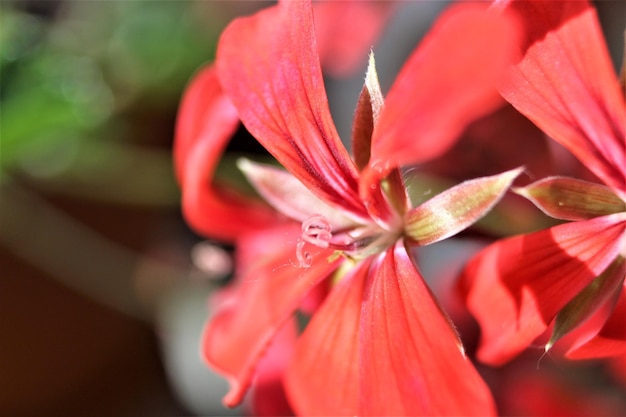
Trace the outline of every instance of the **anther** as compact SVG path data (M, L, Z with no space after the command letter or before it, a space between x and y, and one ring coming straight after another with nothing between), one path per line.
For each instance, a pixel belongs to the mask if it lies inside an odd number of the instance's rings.
M328 221L322 215L316 215L309 218L302 223L302 231L301 238L305 241L321 248L328 248L332 235L332 228Z
M312 264L313 257L310 252L306 251L305 248L306 243L325 249L329 247L332 236L332 228L329 222L321 215L314 215L303 222L301 226L302 233L300 238L297 243L296 250L297 259L300 267L307 268Z

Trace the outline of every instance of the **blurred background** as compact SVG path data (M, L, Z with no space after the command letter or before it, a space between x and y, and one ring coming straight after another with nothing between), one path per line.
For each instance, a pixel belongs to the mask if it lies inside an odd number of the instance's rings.
M219 404L227 385L213 376L198 359L198 343L207 312L207 295L212 288L211 272L201 271L192 261L192 252L218 257L218 266L230 259L220 248L196 246L202 239L191 232L180 217L179 191L172 174L171 150L177 106L183 89L196 70L213 58L217 36L230 19L263 6L259 3L168 1L1 1L0 6L1 129L0 216L0 416L64 415L119 416L161 416L228 413Z
M231 269L228 250L189 231L179 213L179 191L172 172L171 150L177 107L185 85L197 69L213 58L218 34L233 17L253 12L268 3L223 1L125 1L1 0L0 11L0 416L172 416L241 414L243 410L226 410L219 405L227 384L202 365L197 352L200 336L207 314L207 295L224 282ZM399 14L390 24L376 50L382 86L388 88L402 62L446 2L436 1L402 5L411 11ZM343 137L349 137L351 114L363 80L360 72L351 80L328 80L330 102ZM623 1L602 1L598 3L617 68L623 52L624 10Z

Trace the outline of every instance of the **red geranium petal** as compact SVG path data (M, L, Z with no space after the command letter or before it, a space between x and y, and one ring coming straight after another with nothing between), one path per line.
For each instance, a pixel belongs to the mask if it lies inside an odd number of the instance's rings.
M291 317L276 335L267 349L266 353L259 362L250 395L250 401L247 406L250 410L250 415L271 417L276 416L288 416L294 414L286 398L283 381L283 375L293 356L298 333L296 319Z
M343 278L332 290L325 302L315 314L298 342L295 357L286 377L286 386L289 398L297 414L312 416L335 415L354 415L358 413L359 331L361 304L364 283L369 269L370 261L366 261L351 273Z
M310 2L294 1L283 1L279 5L264 10L251 17L237 19L229 25L220 38L217 55L217 65L221 83L238 110L243 123L253 136L288 170L321 199L362 217L367 213L358 197L357 184L357 169L339 138L331 118L318 56Z
M468 307L481 326L482 336L478 357L481 361L495 365L504 363L530 345L535 338L545 331L556 314L577 294L607 268L624 247L625 215L621 213L580 222L569 223L531 234L519 236L497 242L482 251L468 263L462 282Z
M375 260L366 284L361 315L360 354L360 404L359 415L495 415L495 407L489 390L465 354L457 335L415 267L402 242L398 243Z
M232 291L232 297L220 308L209 322L204 332L202 349L203 355L209 364L228 377L231 384L231 390L224 399L224 403L229 406L237 405L242 399L249 385L257 363L275 334L298 307L308 292L336 268L338 261L327 261L332 251L322 251L314 255L314 260L310 267L302 268L296 265L295 244L285 246L283 250L275 253L273 257L260 260L254 268L248 267L245 275L238 277L237 282L238 287Z
M494 110L503 103L497 92L495 84L512 61L517 45L519 24L507 15L486 12L483 5L469 4L460 4L449 8L437 21L427 36L407 61L393 85L385 101L385 106L374 131L370 164L382 169L384 175L393 167L426 161L440 155L452 145L454 141L471 121Z
M256 163L241 157L238 161L239 168L261 196L278 211L292 219L301 222L315 215L323 216L334 229L342 229L357 225L360 219L350 218L350 214L329 205L318 197L302 184L299 180L284 169L271 165Z
M530 44L522 60L513 68L509 78L501 90L504 97L546 133L571 151L598 177L624 197L626 193L625 169L626 165L626 109L623 95L610 58L594 8L585 1L553 2L512 1L507 3L509 7L519 12L530 31Z
M234 241L236 237L245 232L265 228L277 222L278 218L271 208L257 199L248 198L213 181L213 175L222 153L240 123L235 109L220 88L214 66L208 66L198 73L187 89L179 110L174 147L174 158L175 170L182 189L182 211L189 225L199 232L210 237L226 241Z
M308 415L490 415L495 413L494 405L487 387L464 354L458 337L414 266L403 245L400 241L394 248L362 264L338 283L324 305L315 315L298 343L296 356L286 379L289 397L297 412Z
M324 71L334 76L347 76L365 66L367 55L387 23L397 8L399 2L389 1L332 1L316 2L314 6L314 13L316 30L320 59Z
M236 243L235 258L235 268L238 276L244 276L253 272L259 263L264 263L276 256L278 251L287 250L287 245L295 246L301 234L301 225L295 222L289 222L282 225L259 231L251 231L240 236Z

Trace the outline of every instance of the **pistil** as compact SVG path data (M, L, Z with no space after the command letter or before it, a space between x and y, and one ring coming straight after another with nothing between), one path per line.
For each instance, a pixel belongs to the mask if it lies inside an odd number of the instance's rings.
M333 232L331 224L322 215L315 215L302 222L301 228L302 232L296 246L296 255L300 267L306 268L311 265L313 257L310 252L306 250L307 243L323 249L331 248L335 250L337 255L343 255L352 259L362 259L377 253L380 253L400 238L401 232L396 233L384 230L374 223L366 225L360 225L350 229L339 230Z

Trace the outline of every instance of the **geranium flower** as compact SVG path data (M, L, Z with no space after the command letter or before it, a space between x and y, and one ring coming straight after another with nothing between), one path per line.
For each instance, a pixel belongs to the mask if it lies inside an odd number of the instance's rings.
M343 1L339 2L331 0L314 2L314 16L316 24L316 39L321 64L325 72L332 76L337 77L352 75L366 64L368 52L398 8L398 1Z
M384 101L378 82L372 56L356 111L353 132L353 160L339 139L331 119L320 68L310 2L284 1L255 15L233 21L220 38L215 66L202 71L188 89L181 108L175 158L183 191L183 207L192 224L205 234L237 243L237 276L227 299L207 325L202 350L207 362L230 379L231 389L224 402L231 407L241 401L268 346L281 327L293 325L292 315L305 303L313 316L298 340L283 381L293 410L303 415L373 414L377 415L494 414L493 401L486 386L464 352L458 336L424 282L409 254L410 246L434 243L460 232L485 214L504 194L521 169L465 182L411 208L399 166L423 161L442 154L470 121L501 105L493 84L510 64L518 37L516 20L504 15L486 12L482 6L466 4L449 9L410 58ZM219 155L236 127L237 118L286 170L244 159L237 164L266 204L210 183ZM320 307L311 307L310 296L324 284L331 288Z
M517 190L550 216L570 222L541 231L500 241L487 248L468 264L462 280L468 307L481 326L482 339L478 354L479 359L490 364L502 364L530 345L552 325L551 334L544 347L547 351L560 339L578 328L576 337L568 342L569 356L594 357L626 355L624 264L626 245L625 125L626 115L623 94L613 69L594 9L586 1L501 1L496 6L519 13L529 29L528 42L522 58L512 69L501 90L502 95L548 135L572 152L604 185L563 177L551 177Z

